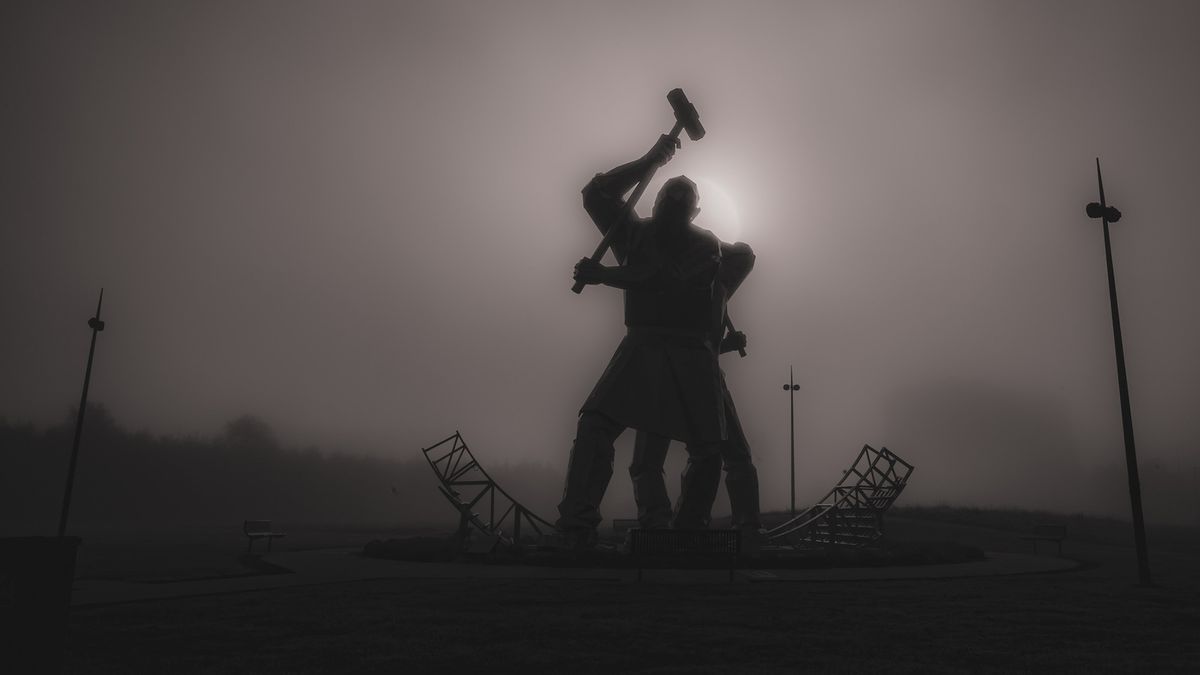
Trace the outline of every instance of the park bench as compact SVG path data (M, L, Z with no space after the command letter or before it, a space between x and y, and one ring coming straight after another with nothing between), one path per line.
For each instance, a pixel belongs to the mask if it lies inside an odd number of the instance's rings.
M1024 535L1020 539L1034 541L1034 553L1039 551L1040 542L1045 541L1051 541L1057 543L1057 553L1060 557L1062 553L1062 543L1066 536L1066 527L1062 525L1048 524L1040 524L1034 526L1032 534Z
M646 529L636 528L628 531L630 552L638 566L638 582L642 581L644 563L648 558L679 557L695 558L699 557L724 558L729 562L729 580L732 584L740 550L740 531L732 529Z
M273 531L271 521L267 520L245 520L243 528L244 533L248 538L248 553L252 551L253 541L265 538L267 541L267 551L270 552L272 539L286 537L286 533Z

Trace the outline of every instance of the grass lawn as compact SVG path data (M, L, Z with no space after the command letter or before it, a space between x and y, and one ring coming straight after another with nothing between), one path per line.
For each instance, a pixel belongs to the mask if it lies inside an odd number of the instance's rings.
M705 584L580 581L402 579L292 588L240 594L78 608L72 611L68 672L353 673L511 672L620 673L829 672L833 673L1046 672L1200 672L1200 558L1190 547L1151 551L1157 587L1137 588L1131 548L1109 543L1067 541L1066 554L1089 562L1084 570L1056 574L927 581L724 584L719 577ZM957 523L936 525L909 518L897 521L897 530L983 544L992 550L1024 546L1015 533Z

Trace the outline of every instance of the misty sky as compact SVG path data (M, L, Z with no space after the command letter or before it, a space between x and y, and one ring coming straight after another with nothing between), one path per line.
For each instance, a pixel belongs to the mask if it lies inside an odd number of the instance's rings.
M1112 234L1140 456L1196 471L1200 394L1200 227L1195 187L1200 180L1199 4L1187 2L1005 2L248 2L8 2L0 10L3 159L0 163L0 414L10 420L57 421L77 402L97 290L107 288L92 395L134 430L210 435L237 414L259 414L289 443L408 456L460 429L482 459L566 462L577 411L623 334L620 293L602 287L571 295L571 268L599 240L578 193L591 176L643 153L673 122L664 94L680 85L696 105L709 134L658 174L701 177L701 225L752 244L759 262L730 309L750 340L749 358L722 361L763 476L765 506L780 506L787 492L787 367L796 366L799 493L811 501L862 444L886 445L915 464L913 498L1070 507L1052 494L1071 471L1123 462L1101 232L1082 207L1096 198L1094 156L1103 161L1108 199L1126 214Z

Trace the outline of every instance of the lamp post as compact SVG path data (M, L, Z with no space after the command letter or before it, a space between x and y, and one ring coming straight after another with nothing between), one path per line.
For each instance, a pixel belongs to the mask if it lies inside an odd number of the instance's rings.
M86 405L97 335L104 327L104 322L100 320L100 316L103 297L103 289L101 289L95 316L89 319L88 324L92 329L92 334L80 403L78 411L72 450L58 528L58 534L60 538L64 536L68 517L72 494L75 471Z
M1144 525L1138 468L1122 337L1108 224L1118 222L1121 217L1120 211L1106 204L1099 159L1095 158L1100 201L1089 203L1085 209L1088 217L1102 220L1107 268L1108 285L1123 428L1128 480L1138 564L1139 580L1142 585L1151 585Z
M795 492L795 451L794 414L794 392L799 388L794 381L794 369L790 365L789 370L789 383L783 384L783 389L789 392L790 406L790 513L793 517L796 513Z

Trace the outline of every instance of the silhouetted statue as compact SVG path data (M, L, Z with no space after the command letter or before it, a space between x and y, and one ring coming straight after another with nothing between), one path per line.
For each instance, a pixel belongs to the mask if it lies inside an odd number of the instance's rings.
M608 237L620 266L610 267L586 257L575 266L575 280L587 284L602 284L624 290L627 333L593 391L582 406L557 523L579 545L594 542L601 518L599 507L612 474L615 439L629 426L658 437L683 441L696 465L719 462L723 443L728 437L726 426L726 397L718 364L713 328L724 323L724 297L717 282L721 261L721 242L711 233L692 224L700 199L694 182L681 175L668 180L659 192L650 219L639 219L626 205L621 197L673 156L678 140L665 134L645 156L595 177L583 190L584 206L602 233L619 228Z
M753 464L748 444L722 373L719 372L728 439L721 443L719 456L689 450L689 460L681 480L681 491L674 515L664 481L664 465L671 438L639 430L636 439L633 459L629 468L638 509L639 525L644 528L707 528L711 520L711 511L717 492L722 464L726 472L726 486L732 513L732 526L743 531L744 538L757 536L761 526L757 472ZM721 354L746 348L746 336L738 331L725 332L726 303L750 273L756 258L748 245L740 242L732 245L721 242L721 265L714 287L713 302L719 305L720 321L712 327L710 338Z

